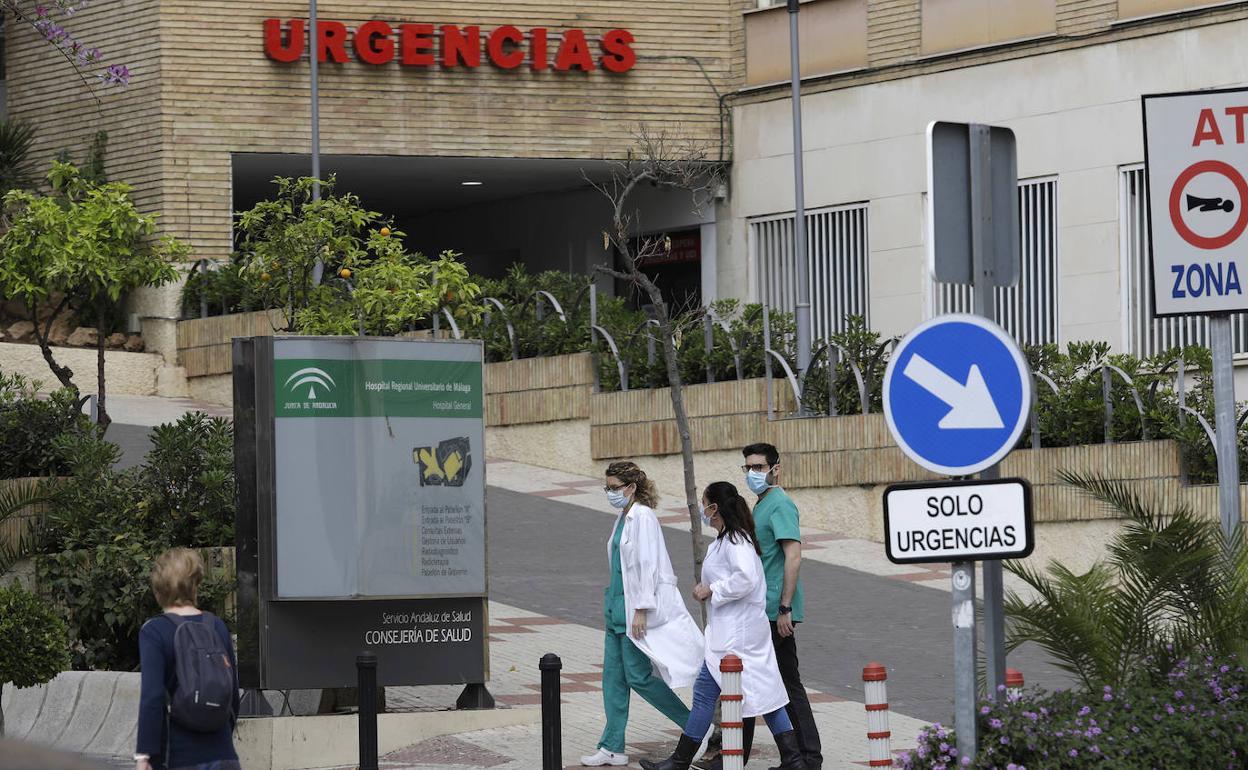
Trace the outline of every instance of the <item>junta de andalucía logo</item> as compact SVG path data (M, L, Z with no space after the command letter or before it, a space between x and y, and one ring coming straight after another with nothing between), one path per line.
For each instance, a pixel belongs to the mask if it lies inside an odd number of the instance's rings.
M317 388L321 388L323 392L331 391L336 387L336 383L331 375L322 369L315 367L305 367L291 374L285 381L285 387L293 393L306 385L308 389L306 400L313 401L318 399Z

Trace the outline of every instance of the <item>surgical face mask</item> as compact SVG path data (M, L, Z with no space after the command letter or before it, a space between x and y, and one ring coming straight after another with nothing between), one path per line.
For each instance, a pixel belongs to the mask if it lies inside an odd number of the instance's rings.
M767 480L768 473L753 470L749 470L746 475L746 485L754 494L762 494L771 486Z
M620 490L611 490L606 493L608 501L612 507L622 510L628 505L629 498Z
M699 502L699 511L701 518L702 523L708 527L713 527L710 517L707 515L705 507Z

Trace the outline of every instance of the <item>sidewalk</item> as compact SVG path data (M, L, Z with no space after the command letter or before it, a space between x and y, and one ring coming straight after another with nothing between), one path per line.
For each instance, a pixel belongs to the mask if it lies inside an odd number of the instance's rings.
M490 601L491 690L500 706L534 709L540 708L540 676L537 665L541 655L552 652L560 656L563 664L561 682L563 763L567 768L579 767L579 756L593 752L604 725L601 697L601 630ZM381 758L380 766L389 770L467 770L471 768L496 768L500 770L536 770L541 767L541 723L432 738ZM812 690L810 696L825 749L825 770L849 770L867 766L866 715L863 704ZM638 697L632 698L627 747L634 768L640 758L664 758L674 745L680 729ZM387 687L387 701L392 708L431 709L452 703L460 687ZM894 748L911 748L924 722L893 713L891 721ZM764 767L779 760L773 744L760 725L756 766ZM677 691L686 703L691 699L688 688Z

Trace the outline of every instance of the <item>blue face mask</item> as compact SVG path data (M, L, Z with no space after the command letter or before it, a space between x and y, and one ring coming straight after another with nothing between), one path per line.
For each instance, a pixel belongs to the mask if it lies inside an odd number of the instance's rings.
M771 485L767 481L767 473L751 470L746 473L746 485L754 494L761 494L767 490Z
M628 505L629 499L622 491L616 490L611 490L606 493L608 501L612 507L622 510Z
M713 525L710 518L707 514L704 506L699 502L699 511L701 518L703 524L708 527L712 527Z

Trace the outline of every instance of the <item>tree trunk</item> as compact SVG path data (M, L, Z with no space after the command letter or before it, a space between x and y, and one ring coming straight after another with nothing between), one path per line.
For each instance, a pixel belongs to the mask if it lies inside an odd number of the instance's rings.
M97 423L101 426L101 430L106 430L112 419L107 415L105 401L106 397L105 376L105 348L106 336L103 324L106 307L105 301L101 298L97 303Z
M53 355L48 339L52 325L63 310L65 303L63 300L48 318L43 329L41 330L37 313L37 306L27 301L27 308L31 318L34 319L34 335L46 362L63 387L76 389L72 381L73 372L69 367L58 364Z

